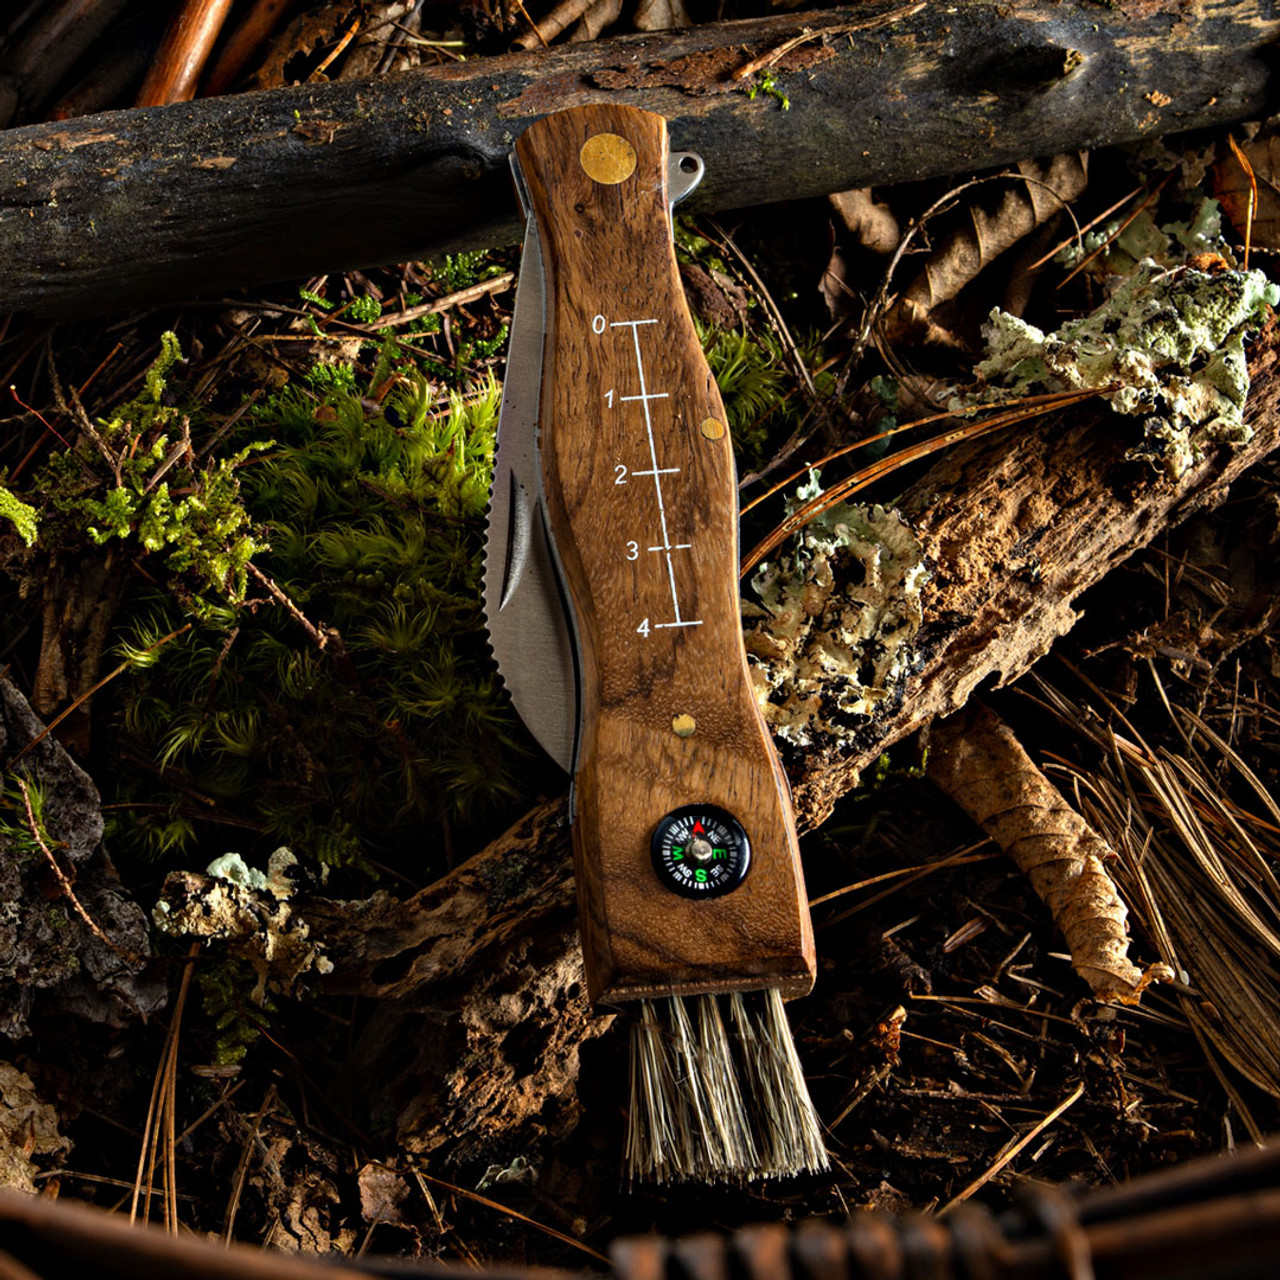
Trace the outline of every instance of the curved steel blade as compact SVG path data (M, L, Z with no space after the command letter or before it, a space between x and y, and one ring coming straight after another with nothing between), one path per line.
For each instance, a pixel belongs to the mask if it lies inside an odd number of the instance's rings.
M571 771L578 718L578 688L572 639L543 514L537 435L543 353L545 284L540 244L534 220L528 220L511 328L486 536L483 600L490 645L517 712L540 744L566 771Z

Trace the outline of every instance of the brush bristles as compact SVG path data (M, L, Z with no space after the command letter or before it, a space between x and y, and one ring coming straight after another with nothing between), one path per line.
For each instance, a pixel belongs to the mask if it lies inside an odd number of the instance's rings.
M737 1182L826 1170L828 1159L780 996L775 989L747 995L697 996L693 1018L681 997L642 1001L632 1034L630 1126L625 1154L629 1181L672 1182L690 1180ZM721 1000L726 1000L732 1035L726 1025Z

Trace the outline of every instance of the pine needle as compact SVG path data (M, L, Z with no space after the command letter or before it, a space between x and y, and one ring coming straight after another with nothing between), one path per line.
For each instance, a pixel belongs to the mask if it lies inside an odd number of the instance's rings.
M832 486L801 506L782 521L742 559L739 576L745 578L760 562L766 559L788 538L832 506L905 466L961 442L974 440L1002 429L1099 396L1113 389L1112 384L1101 387L1032 397L1016 408L975 423L965 425L909 447L876 462Z
M144 1222L148 1221L155 1180L156 1165L162 1134L164 1139L162 1177L165 1229L171 1234L178 1235L175 1124L177 1064L181 1022L195 961L201 946L197 941L189 950L153 1085L133 1189L130 1216L130 1224L137 1221L139 1201L142 1197L144 1174L146 1203L142 1217Z

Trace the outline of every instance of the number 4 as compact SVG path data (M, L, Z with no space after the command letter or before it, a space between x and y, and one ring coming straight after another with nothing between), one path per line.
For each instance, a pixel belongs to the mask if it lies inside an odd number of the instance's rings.
M648 618L645 618L636 629L638 634L648 637L650 631L650 623Z

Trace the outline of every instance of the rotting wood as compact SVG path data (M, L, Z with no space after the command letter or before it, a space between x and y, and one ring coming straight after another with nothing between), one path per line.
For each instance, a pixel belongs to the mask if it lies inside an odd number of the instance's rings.
M396 1140L408 1149L462 1158L504 1138L524 1144L532 1133L568 1123L576 1108L573 1087L578 1038L599 1034L609 1021L592 1014L581 988L581 963L563 801L535 808L500 839L442 880L402 903L382 895L362 904L299 900L295 906L335 967L325 989L376 998L380 1005L359 1043L354 1070L362 1081L378 1080L387 1100L396 1097ZM923 661L901 706L851 739L794 761L793 780L802 823L814 827L884 748L935 717L959 709L983 683L1012 679L1027 669L1078 618L1072 602L1124 559L1194 512L1222 501L1232 481L1280 445L1280 383L1274 348L1266 344L1253 354L1254 387L1247 415L1257 434L1245 447L1207 457L1175 485L1124 459L1133 425L1105 410L1082 410L958 450L914 484L903 500L935 562L921 641ZM510 1037L513 1017L522 1029L517 1042Z
M1016 438L1001 434L954 451L907 491L900 506L935 570L922 599L925 622L918 636L919 670L908 682L900 711L790 763L800 827L815 828L884 749L936 718L962 708L979 685L1001 686L1022 674L1076 623L1076 599L1125 559L1198 510L1218 504L1235 478L1280 445L1280 382L1274 338L1260 340L1251 361L1254 383L1246 415L1256 433L1250 442L1229 453L1211 452L1176 485L1123 458L1134 439L1131 423L1105 409L1079 410L1026 426Z
M555 108L619 101L665 115L676 147L702 153L708 173L690 208L723 209L976 169L1266 114L1273 109L1268 48L1280 32L1280 22L1245 0L1212 0L1198 7L1128 0L1110 7L965 0L945 8L883 3L612 39L461 63L368 81L306 86L27 127L0 134L0 296L6 309L77 315L457 249L485 247L515 239L516 215L506 156L523 127ZM790 108L734 72L790 43L769 69Z

